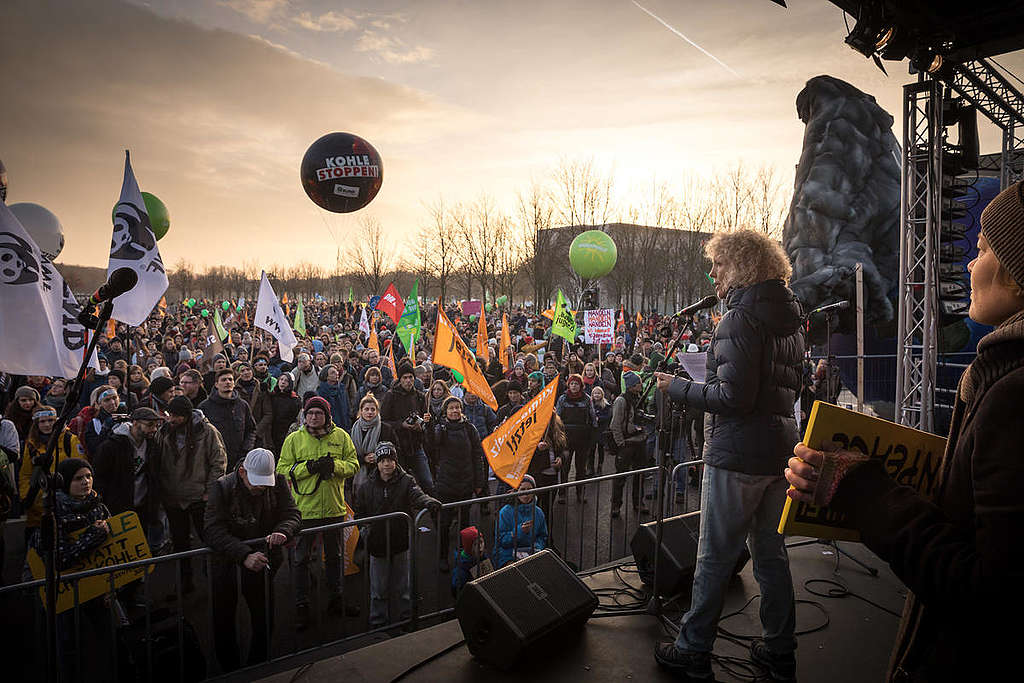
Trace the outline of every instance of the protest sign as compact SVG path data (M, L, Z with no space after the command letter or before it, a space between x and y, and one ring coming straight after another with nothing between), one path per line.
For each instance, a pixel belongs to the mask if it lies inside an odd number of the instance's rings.
M588 344L611 344L614 340L614 310L610 309L584 310L584 341Z

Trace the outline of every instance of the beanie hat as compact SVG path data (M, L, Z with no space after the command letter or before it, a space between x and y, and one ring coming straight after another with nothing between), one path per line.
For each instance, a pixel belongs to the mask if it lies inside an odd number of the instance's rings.
M543 387L545 380L543 373L539 371L534 371L528 375L528 379L533 379L539 381Z
M187 417L191 416L193 407L190 399L185 396L177 396L170 401L167 409L170 414L182 417Z
M304 411L308 411L309 409L314 407L319 408L324 411L327 421L332 421L332 417L330 405L327 400L319 396L315 395L306 400L304 407Z
M23 385L16 390L15 395L15 399L24 398L30 398L37 402L41 399L39 393L35 388L27 385Z
M442 403L442 413L446 413L449 403L455 402L459 404L460 408L462 407L463 403L461 399L455 396L448 396Z
M634 372L628 371L623 373L624 381L625 388L629 388L636 385L640 384L641 380L639 376Z
M174 386L174 382L169 377L163 376L159 376L151 381L150 386L150 391L151 395L159 397Z
M68 458L61 461L57 466L57 474L61 477L60 486L65 493L69 493L70 484L76 474L80 469L86 468L93 472L91 464L84 459L78 458Z
M481 535L479 530L474 525L460 530L460 537L462 548L467 554L473 554L473 548L477 540Z
M507 389L508 392L515 391L522 393L523 389L522 383L515 379L510 379L512 380L508 380Z
M984 209L981 216L982 232L998 260L1020 287L1024 287L1024 182L1019 182L1010 186L998 194Z
M397 461L397 450L393 444L388 441L381 441L377 446L374 453L376 461L379 461L385 459Z
M530 483L533 488L536 488L536 482L533 476L528 474L524 474L521 481L520 486L524 483Z
M409 362L403 360L398 366L396 374L399 379L404 375L409 374L415 374L413 367Z
M179 350L178 357L179 362L192 361L192 355L191 351L187 348L184 347Z
M630 365L635 369L639 369L643 367L644 363L644 359L642 355L638 353L634 353L629 359Z

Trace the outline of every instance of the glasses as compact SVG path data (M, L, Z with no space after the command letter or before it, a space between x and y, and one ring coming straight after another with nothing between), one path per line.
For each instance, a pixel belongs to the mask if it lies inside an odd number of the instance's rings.
M307 417L313 417L318 416L322 417L326 415L322 410L318 409L310 409L305 412Z

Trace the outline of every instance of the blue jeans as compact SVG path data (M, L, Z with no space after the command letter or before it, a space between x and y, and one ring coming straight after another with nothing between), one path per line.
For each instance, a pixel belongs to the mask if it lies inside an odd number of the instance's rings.
M326 591L329 598L342 594L342 576L343 528L333 528L319 532L310 532L300 536L292 553L294 576L295 597L297 605L309 605L311 563L319 566L321 553L315 541L318 535L322 537L326 580ZM344 521L343 517L303 520L300 527L304 530Z
M796 649L794 593L784 538L777 530L788 482L781 476L750 475L705 465L701 493L700 534L690 610L683 616L675 646L684 652L697 653L712 651L728 585L745 541L751 554L755 579L759 582L761 594L760 616L765 643L772 654L788 654Z
M408 567L409 551L407 550L389 557L369 556L370 600L369 626L373 628L400 621L410 617L411 599Z
M412 469L412 474L423 492L430 496L434 496L434 484L430 470L428 457L423 448L417 448L410 461Z

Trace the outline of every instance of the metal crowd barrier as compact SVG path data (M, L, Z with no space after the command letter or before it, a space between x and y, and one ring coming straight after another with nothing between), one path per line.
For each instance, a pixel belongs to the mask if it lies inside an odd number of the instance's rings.
M62 665L62 681L111 680L154 680L199 680L192 675L202 664L187 657L187 642L194 632L207 663L200 679L224 673L217 658L214 595L224 588L214 585L214 550L203 548L64 575L59 580L72 584L75 605L59 617L63 653L74 655ZM238 620L237 612L245 598L240 579L244 568L235 564L237 652L243 673L249 667L278 664L393 629L414 629L450 616L454 609L450 573L439 571L442 544L439 517L424 509L413 518L401 511L301 530L298 537L340 529L344 556L344 530L357 526L367 528L375 522L401 519L406 522L409 548L407 566L411 601L409 618L401 619L390 604L385 626L368 628L370 601L369 550L364 542L359 577L349 581L342 594L341 615L328 624L323 615L327 604L321 546L311 562L310 627L299 633L294 627L295 590L294 541L284 549L286 556L275 575L263 570L263 601L266 654L259 662L248 662L241 656L248 632L247 619ZM537 501L546 512L550 544L578 573L589 573L631 556L630 539L641 523L656 519L656 465L635 470L569 481L533 489ZM520 495L514 490L442 505L443 519L458 523L456 530L441 529L454 539L448 551L450 571L454 571L453 550L459 546L457 530L475 523L485 538L489 557L495 548L495 534L501 507ZM700 460L676 464L670 476L663 476L665 517L693 511L685 476L687 466L700 466ZM145 650L141 662L126 660L120 631L126 617L120 602L140 601L142 612L134 614L131 629L141 630ZM0 588L0 610L19 596L28 601L38 630L44 617L38 590L45 582L41 579ZM100 597L83 603L78 599L81 580L106 575L112 591L121 598L101 606ZM170 665L157 649L166 650L166 626L162 633L153 631L174 619L177 661ZM135 568L151 568L145 579L114 590L114 574ZM193 567L197 596L185 596L183 563L195 558L201 558L199 567ZM621 518L611 519L611 487L621 479L623 486ZM103 611L110 624L104 650L88 652L88 641L101 640ZM171 588L170 610L157 603L156 593ZM344 617L345 606L355 603L362 609L358 619ZM385 525L387 554L391 556L391 525ZM640 500L633 499L632 482L639 482ZM245 541L255 547L266 546L263 538ZM640 516L633 507L647 507L650 513ZM478 511L481 504L492 508L489 516ZM587 502L576 502L577 491L586 496ZM361 598L348 599L349 593L361 591ZM31 645L41 648L42 639L37 637ZM343 586L345 560L340 558ZM559 494L565 495L565 505L557 502ZM35 661L41 662L43 652L39 648ZM127 663L135 669L134 674L124 668ZM34 669L43 677L43 666ZM167 618L154 623L166 611Z

